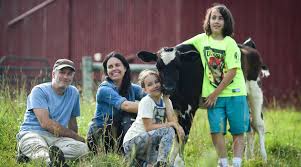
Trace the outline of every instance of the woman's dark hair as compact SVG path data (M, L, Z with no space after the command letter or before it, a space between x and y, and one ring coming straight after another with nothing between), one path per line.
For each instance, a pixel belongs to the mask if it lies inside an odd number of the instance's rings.
M231 36L231 38L234 34L234 20L232 15L230 11L225 5L221 4L213 4L213 6L207 10L207 11L203 25L203 28L205 32L207 35L211 35L212 33L210 26L210 20L211 14L213 9L217 9L220 13L222 16L224 20L224 26L222 34L223 34L223 37L227 36Z
M111 78L108 77L107 68L107 63L110 58L114 57L120 60L126 69L126 71L122 80L122 83L120 88L119 89L119 94L122 96L126 97L128 94L129 89L131 85L131 71L129 65L129 64L125 58L124 57L124 56L119 53L112 51L114 52L109 53L105 58L104 63L103 61L103 66L104 72L107 77L106 79L112 81Z

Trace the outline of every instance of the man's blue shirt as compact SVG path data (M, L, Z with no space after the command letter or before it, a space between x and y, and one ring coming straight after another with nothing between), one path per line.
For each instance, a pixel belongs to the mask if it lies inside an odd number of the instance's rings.
M54 120L67 129L69 121L71 117L76 117L80 115L79 93L76 87L70 85L66 89L63 95L58 95L53 89L50 82L49 83L45 83L35 86L32 90L27 99L27 106L26 111L24 117L24 121L20 128L20 132L33 131L48 131L42 128L33 110L34 109L43 109L48 110L50 119Z

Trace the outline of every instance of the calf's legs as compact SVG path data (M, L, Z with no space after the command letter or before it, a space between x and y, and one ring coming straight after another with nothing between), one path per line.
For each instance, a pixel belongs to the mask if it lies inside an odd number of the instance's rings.
M265 142L264 132L265 134L264 123L262 116L261 118L262 111L263 99L263 95L262 91L257 82L258 81L247 81L247 85L248 99L250 107L251 113L251 119L252 117L251 124L252 128L258 133L259 137L260 149L262 157L264 161L267 161L267 154L265 149L265 145L264 140ZM248 159L253 157L254 155L254 132L253 130L248 134L247 135L247 145L246 156Z

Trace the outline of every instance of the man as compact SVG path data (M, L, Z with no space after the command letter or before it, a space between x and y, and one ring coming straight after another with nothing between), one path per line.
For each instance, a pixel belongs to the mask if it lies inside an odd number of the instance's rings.
M83 137L79 136L76 117L80 115L79 93L75 86L71 86L75 73L74 63L67 59L58 59L53 66L52 77L52 82L40 84L33 88L27 99L27 108L24 116L24 120L17 135L18 145L18 154L19 152L18 160L24 160L24 157L28 159L35 159L40 158L45 159L47 164L50 166L68 166L65 163L65 159L74 159L88 153L88 148Z

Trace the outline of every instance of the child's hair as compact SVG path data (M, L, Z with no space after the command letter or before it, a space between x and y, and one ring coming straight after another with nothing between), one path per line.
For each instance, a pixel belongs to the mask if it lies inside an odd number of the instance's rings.
M161 82L159 74L157 71L147 69L142 71L141 71L138 78L138 83L142 86L140 87L145 88L145 84L144 81L147 76L152 75L156 76L159 80Z
M223 37L228 36L233 36L234 34L234 20L232 15L230 11L225 5L221 4L216 4L215 2L212 7L207 10L207 11L203 25L203 28L205 32L207 35L211 35L212 33L210 26L210 20L211 14L213 9L217 9L220 13L222 16L224 20L224 27L222 31Z

